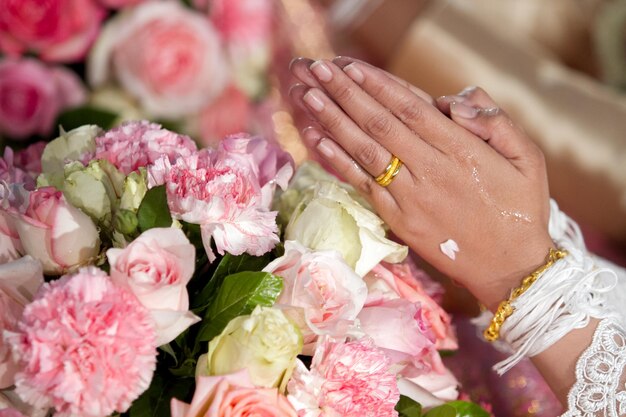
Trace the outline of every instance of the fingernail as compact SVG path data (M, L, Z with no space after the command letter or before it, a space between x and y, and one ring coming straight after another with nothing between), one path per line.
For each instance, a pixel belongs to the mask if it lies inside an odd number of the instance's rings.
M465 87L462 91L457 94L460 96L467 96L469 95L476 90L477 87L475 86L467 86L469 87Z
M479 110L479 111L481 115L489 116L493 116L497 115L500 111L500 108L496 107L491 107L489 108L484 108Z
M311 146L315 144L322 136L319 130L314 127L310 126L306 128L302 131L302 136L305 142L306 143Z
M455 115L463 118L470 119L475 118L479 111L479 109L472 107L466 105L460 102L452 102L450 105L450 112Z
M311 65L310 69L313 73L320 81L327 82L331 81L333 77L332 71L330 69L327 64L322 61L317 61Z
M462 103L467 102L468 98L458 95L444 95L446 96L442 96L437 99L438 101L443 100L449 102L455 102Z
M318 143L316 147L319 152L320 153L327 158L333 158L335 154L334 151L330 145L329 140L327 139L321 139Z
M350 64L344 68L344 72L354 81L358 84L362 84L364 82L365 78L365 77L362 71L357 67L355 63Z
M315 111L320 112L324 109L324 103L321 97L321 92L315 89L311 89L304 95L303 99L305 103Z

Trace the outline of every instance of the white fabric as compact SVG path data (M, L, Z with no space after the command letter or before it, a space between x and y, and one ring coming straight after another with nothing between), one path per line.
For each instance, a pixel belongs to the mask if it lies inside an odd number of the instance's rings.
M550 234L557 245L569 251L568 257L558 261L547 271L522 295L513 304L515 311L505 322L501 330L502 338L508 343L500 343L513 355L493 368L501 374L510 369L525 356L533 356L545 350L573 329L585 327L592 317L601 320L591 344L578 360L576 370L576 381L568 396L568 411L561 417L616 417L626 414L626 270L587 252L581 232L577 224L559 210L555 202L551 200ZM474 322L479 325L487 325L493 314L484 314Z

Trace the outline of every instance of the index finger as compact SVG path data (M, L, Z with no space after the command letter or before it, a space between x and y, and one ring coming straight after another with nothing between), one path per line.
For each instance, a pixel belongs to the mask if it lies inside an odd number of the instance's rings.
M362 90L391 112L395 117L401 121L424 141L445 154L455 154L459 152L459 145L463 149L472 139L473 135L468 135L467 131L452 121L433 104L432 97L426 96L432 101L426 101L411 90L388 76L384 71L358 61L354 61L343 68L344 73L360 86ZM482 142L475 136L475 143Z

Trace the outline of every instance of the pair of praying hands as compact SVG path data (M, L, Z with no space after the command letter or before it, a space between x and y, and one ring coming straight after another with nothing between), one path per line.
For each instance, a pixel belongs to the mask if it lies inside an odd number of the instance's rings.
M396 235L433 266L468 288L484 305L493 310L526 275L544 262L548 250L554 246L548 231L550 209L547 177L543 154L481 88L469 88L456 95L434 99L421 90L373 66L351 58L339 57L332 60L314 61L301 57L292 62L291 71L299 81L290 90L291 98L308 112L312 122L303 132L304 142L366 197ZM447 255L441 250L440 244L453 240L459 251ZM393 163L397 157L402 165Z

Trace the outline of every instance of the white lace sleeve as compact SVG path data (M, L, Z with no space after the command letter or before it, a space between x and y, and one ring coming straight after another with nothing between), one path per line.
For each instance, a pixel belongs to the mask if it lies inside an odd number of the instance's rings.
M606 319L601 321L595 333L591 346L582 354L577 363L576 370L576 382L570 391L568 397L568 411L560 417L616 417L626 415L626 334L622 326L612 319Z

